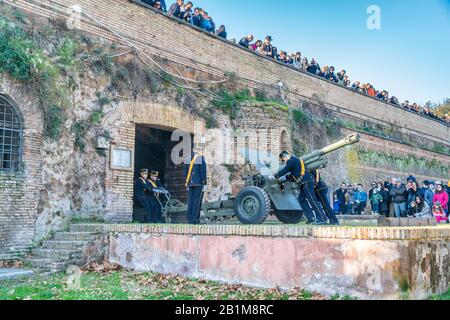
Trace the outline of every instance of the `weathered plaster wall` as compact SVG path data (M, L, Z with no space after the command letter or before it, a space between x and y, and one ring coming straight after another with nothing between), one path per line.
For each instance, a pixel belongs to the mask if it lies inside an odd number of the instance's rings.
M367 299L426 299L429 295L446 292L450 275L450 257L448 249L450 229L446 227L398 228L315 228L272 226L191 226L138 226L78 225L76 230L111 232L110 241L109 261L134 270L179 274L184 276L271 288L302 288L330 296L337 294Z

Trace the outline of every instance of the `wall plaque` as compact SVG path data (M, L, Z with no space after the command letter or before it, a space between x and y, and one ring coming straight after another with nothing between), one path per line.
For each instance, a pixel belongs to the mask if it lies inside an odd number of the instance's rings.
M133 154L134 154L133 150L124 148L116 147L111 147L110 168L110 169L115 170L121 170L132 171L133 169Z

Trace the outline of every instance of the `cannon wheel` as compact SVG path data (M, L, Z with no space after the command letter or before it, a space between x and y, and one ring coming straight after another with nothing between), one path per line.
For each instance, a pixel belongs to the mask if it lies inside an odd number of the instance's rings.
M237 218L241 223L246 224L261 224L266 221L270 213L271 209L271 201L267 193L263 189L256 187L245 187L237 196L235 202L235 213Z
M303 211L276 211L275 214L278 220L284 224L297 224L301 222L303 218L304 214Z

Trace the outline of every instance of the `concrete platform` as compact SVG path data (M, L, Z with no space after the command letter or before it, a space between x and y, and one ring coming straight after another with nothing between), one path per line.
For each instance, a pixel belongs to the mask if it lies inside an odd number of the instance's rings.
M328 296L336 294L347 295L363 299L425 299L432 295L447 292L450 276L450 227L446 225L433 227L324 227L269 225L248 226L238 225L199 226L179 225L131 225L88 224L70 226L73 232L103 232L109 234L109 262L118 264L126 268L139 271L149 271L166 274L176 273L183 276L265 288L301 288Z
M30 270L16 269L0 269L0 281L3 280L8 280L25 277L29 277L34 275L34 272Z

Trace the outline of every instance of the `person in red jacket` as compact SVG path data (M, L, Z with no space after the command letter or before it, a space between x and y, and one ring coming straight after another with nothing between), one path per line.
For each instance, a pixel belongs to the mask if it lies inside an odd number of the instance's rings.
M435 218L438 224L445 221L445 222L449 223L449 219L446 215L442 206L441 203L437 202L433 205L432 211Z
M433 204L440 203L447 216L448 216L448 208L449 196L445 190L443 185L442 182L436 182L436 190L435 194L433 198Z

